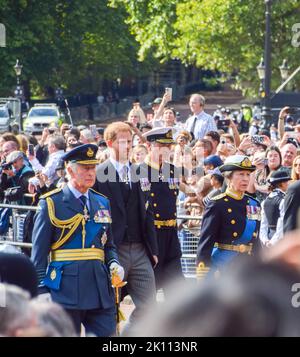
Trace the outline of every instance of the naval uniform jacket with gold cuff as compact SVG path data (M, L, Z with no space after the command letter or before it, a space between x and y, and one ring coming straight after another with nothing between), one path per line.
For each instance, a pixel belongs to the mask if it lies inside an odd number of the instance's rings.
M258 201L247 195L239 196L228 190L226 192L215 197L209 202L204 212L197 252L197 264L202 263L202 265L218 268L231 261L236 255L240 254L244 251L248 254L250 254L259 247L259 241L258 236L260 225L260 206Z

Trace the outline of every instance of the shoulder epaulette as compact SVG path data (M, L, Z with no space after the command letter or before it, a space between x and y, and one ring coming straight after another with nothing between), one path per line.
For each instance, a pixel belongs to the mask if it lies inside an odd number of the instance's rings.
M225 191L224 193L222 193L214 197L210 198L210 200L215 201L221 199L226 196L226 195Z
M107 199L108 201L108 197L95 190L91 188L90 189L90 190L97 194L98 195L99 195Z
M62 189L63 188L58 188L53 190L52 190L46 193L41 196L40 195L40 199L44 199L57 193L61 191Z
M248 198L250 198L256 202L260 204L260 202L255 198L248 194L246 194L244 195Z

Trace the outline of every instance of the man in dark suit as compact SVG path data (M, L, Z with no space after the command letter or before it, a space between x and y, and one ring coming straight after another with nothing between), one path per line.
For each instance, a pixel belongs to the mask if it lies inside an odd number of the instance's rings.
M298 181L289 186L289 187L285 197L284 206L285 213L284 216L284 225L283 227L285 232L291 231L297 228L297 221L299 209L300 195L300 181Z
M155 301L156 294L154 273L153 269L156 265L158 261L157 255L158 251L152 208L150 203L150 184L147 184L146 173L144 176L137 166L129 164L129 156L132 145L132 135L130 127L126 123L120 122L116 122L109 125L104 132L104 138L110 150L110 159L106 161L97 168L97 180L95 186L95 190L107 196L110 200L112 217L112 228L114 239L121 265L125 268L125 276L124 280L128 281L127 289L136 307L131 317L131 321L142 314L147 304Z
M62 189L56 189L42 196L39 204L40 208L35 218L32 238L33 246L31 258L36 268L39 280L39 294L51 295L52 300L62 305L70 315L78 332L80 332L81 322L85 326L86 332L99 336L109 336L115 332L116 322L114 294L111 285L109 271L117 273L122 281L124 274L124 270L119 264L115 246L112 241L110 208L108 199L102 195L90 189L94 185L96 178L96 153L98 149L97 145L88 144L77 147L64 155L64 159L67 164L67 171L70 177L68 184ZM50 264L47 263L50 252Z

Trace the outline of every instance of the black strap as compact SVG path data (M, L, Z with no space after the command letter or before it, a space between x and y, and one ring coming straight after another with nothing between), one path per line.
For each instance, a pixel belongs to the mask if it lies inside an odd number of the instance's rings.
M194 132L196 124L197 118L195 115L193 123L191 127L190 133L192 133L195 139L195 135Z

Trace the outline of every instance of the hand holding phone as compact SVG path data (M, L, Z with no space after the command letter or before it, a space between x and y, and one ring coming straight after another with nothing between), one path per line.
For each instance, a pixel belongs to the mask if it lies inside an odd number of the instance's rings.
M165 89L165 93L168 94L169 98L169 101L172 101L172 88L168 87L166 88Z
M29 156L34 156L35 155L34 150L34 145L33 144L29 144L28 146L28 150Z
M97 129L95 124L93 124L89 126L91 132L94 138L96 138L98 134Z

